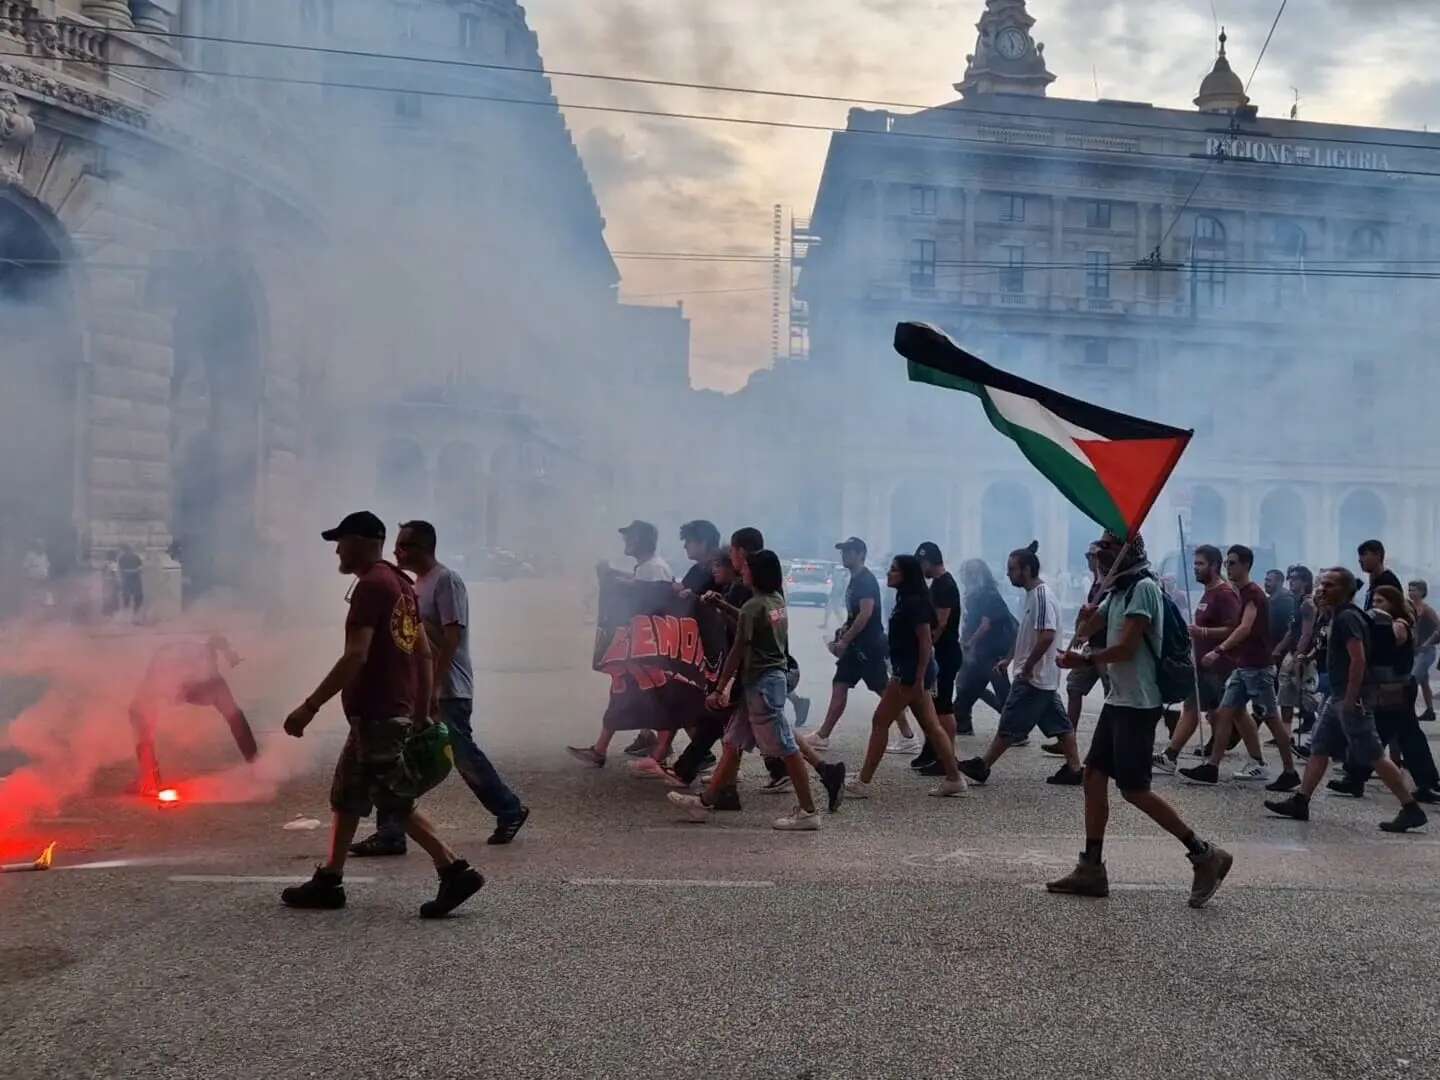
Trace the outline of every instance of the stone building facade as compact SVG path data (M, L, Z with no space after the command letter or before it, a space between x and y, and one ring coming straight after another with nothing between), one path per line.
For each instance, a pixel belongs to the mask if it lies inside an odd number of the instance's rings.
M0 316L7 338L0 365L7 384L33 388L0 406L0 578L13 585L26 550L43 541L55 577L85 579L122 543L141 551L156 608L178 607L182 562L188 591L284 589L284 570L266 557L294 532L357 502L400 516L431 516L468 531L466 542L521 547L606 513L604 494L630 482L626 440L578 435L598 387L673 398L688 389L688 323L677 309L631 309L617 303L618 273L604 240L604 220L546 80L539 69L538 42L514 0L300 0L283 6L226 0L0 0L0 257ZM370 51L473 61L483 67L401 64L359 55ZM234 44L251 39L317 45L335 52L281 52ZM487 94L553 103L523 110L481 101ZM584 492L585 515L565 505L571 492Z
M907 385L889 340L897 320L930 321L996 365L1083 397L1196 430L1196 439L1150 519L1154 548L1174 548L1177 516L1189 517L1192 539L1273 545L1277 561L1354 562L1354 544L1371 534L1384 537L1404 564L1428 566L1440 540L1440 441L1418 407L1434 384L1422 367L1431 282L1389 276L1440 258L1440 136L1259 116L1221 49L1191 112L1126 101L1076 101L1044 96L1051 78L1023 0L988 0L957 101L915 114L856 109L831 143L809 231L817 237L800 269L798 295L809 307L810 354L768 374L756 395L798 403L835 432L837 442L799 468L808 506L794 517L831 523L800 546L817 548L830 533L867 535L876 550L905 549L928 537L994 561L1035 536L1055 564L1078 569L1095 530L994 436L970 399Z

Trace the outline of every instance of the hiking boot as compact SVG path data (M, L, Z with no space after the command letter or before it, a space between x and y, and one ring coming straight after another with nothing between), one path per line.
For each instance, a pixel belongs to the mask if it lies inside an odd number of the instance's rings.
M1178 775L1190 782L1210 786L1218 785L1219 779L1219 774L1217 765L1207 762L1197 766L1178 769Z
M659 739L652 730L641 730L630 744L624 748L623 753L631 757L645 757L650 756L651 752L658 745Z
M1296 770L1289 770L1281 773L1277 779L1266 786L1265 790L1272 792L1291 792L1301 785L1301 778Z
M1213 844L1207 844L1204 853L1187 855L1194 869L1192 888L1188 903L1191 908L1203 908L1213 896L1229 872L1233 864L1233 855Z
M1274 814L1300 821L1308 821L1309 800L1297 792L1286 799L1280 800L1266 800L1263 805Z
M350 845L349 852L353 857L370 857L404 856L408 850L404 836L394 839L376 833Z
M522 806L517 816L513 818L497 822L497 826L486 842L490 845L504 845L509 844L527 821L530 811L528 807Z
M289 907L300 909L333 910L344 908L346 901L342 875L317 866L311 879L302 885L288 887L281 892L282 903Z
M1083 769L1071 769L1068 764L1063 764L1055 773L1045 779L1048 785L1065 786L1078 786L1083 784L1084 776Z
M1074 869L1067 875L1055 881L1047 883L1046 888L1049 893L1100 898L1108 897L1108 876L1103 862L1089 863L1082 856Z
M958 762L957 767L961 774L983 787L987 781L991 771L990 767L986 765L983 759L977 757Z
M1416 803L1412 802L1401 807L1396 817L1390 821L1380 823L1379 828L1388 833L1402 833L1425 826L1427 822L1427 816Z
M828 812L835 813L843 802L845 791L845 782L846 768L843 763L828 763L819 771L820 778L826 792L828 801L827 806Z
M463 859L457 859L448 866L438 871L439 887L436 898L421 905L419 917L427 919L443 918L458 907L482 888L486 879Z

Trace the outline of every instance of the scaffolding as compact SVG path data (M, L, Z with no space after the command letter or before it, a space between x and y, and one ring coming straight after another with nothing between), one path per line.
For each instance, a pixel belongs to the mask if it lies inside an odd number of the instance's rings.
M798 289L800 278L812 249L820 243L820 238L812 232L810 219L796 219L792 213L790 230L789 285L789 341L788 356L792 359L804 359L809 356L810 344L809 303L801 298Z

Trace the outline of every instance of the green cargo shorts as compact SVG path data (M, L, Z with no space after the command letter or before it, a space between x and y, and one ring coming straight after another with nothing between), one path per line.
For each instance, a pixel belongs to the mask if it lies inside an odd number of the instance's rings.
M405 743L411 731L411 722L406 718L391 718L376 720L350 718L350 732L336 766L330 794L331 807L335 812L366 816L373 810L405 817L412 811L419 784L407 765L404 754Z

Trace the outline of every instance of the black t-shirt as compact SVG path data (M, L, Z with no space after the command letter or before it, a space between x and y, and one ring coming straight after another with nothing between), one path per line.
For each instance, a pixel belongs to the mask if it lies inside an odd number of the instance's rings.
M948 621L936 641L936 651L959 649L961 614L961 598L957 583L948 571L934 578L930 585L930 592L932 603L937 612L943 608L949 611Z
M933 628L935 624L934 610L926 602L924 597L915 595L898 596L888 624L888 643L893 667L912 666L918 662L919 644L917 637L918 628L927 623Z
M1328 647L1331 618L1327 612L1317 610L1313 635L1312 650L1315 658L1317 673L1328 675Z
M1269 642L1272 648L1280 643L1286 636L1295 620L1297 611L1294 595L1284 586L1269 598Z
M871 616L851 646L868 656L881 656L885 647L885 631L883 623L881 590L875 576L868 568L862 567L852 573L846 594L847 614L847 629L858 617L861 601L868 599L872 601L874 606Z
M711 564L707 561L694 563L682 578L681 584L684 589L688 590L697 596L702 596L706 593L715 590L715 585Z
M1368 611L1372 609L1376 589L1381 586L1389 585L1400 591L1404 596L1405 590L1398 576L1388 569L1382 571L1378 577L1371 582L1366 594L1364 610Z
M1352 604L1348 604L1335 614L1329 627L1326 666L1333 694L1342 696L1346 693L1350 672L1350 657L1347 643L1358 639L1363 645L1367 663L1371 652L1370 623L1363 611Z
M1410 677L1414 664L1414 636L1409 636L1403 644L1397 641L1392 617L1382 611L1373 611L1369 614L1371 639L1368 676L1373 683L1390 683L1405 682Z
M970 641L984 618L991 623L983 638L973 646L974 652L980 656L997 659L1004 656L1013 643L1015 626L1013 616L997 588L985 588L968 594L966 598L964 625L964 638Z

